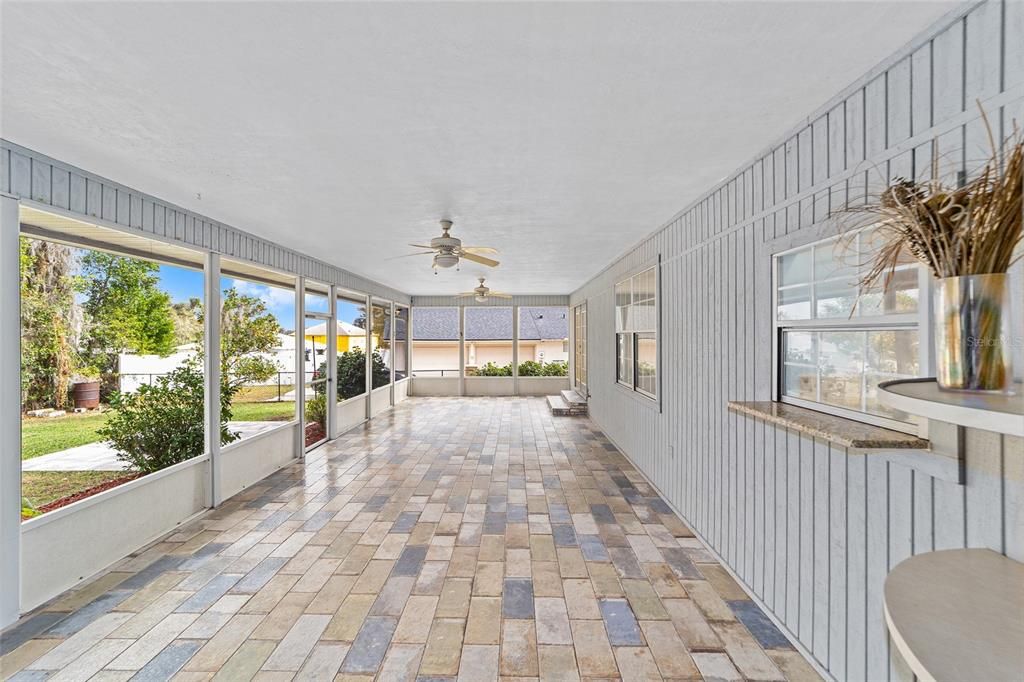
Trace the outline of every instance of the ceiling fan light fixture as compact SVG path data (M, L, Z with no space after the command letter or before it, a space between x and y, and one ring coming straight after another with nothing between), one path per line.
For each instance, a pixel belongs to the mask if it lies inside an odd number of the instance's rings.
M479 295L475 297L475 301L480 303L484 303L488 300L486 296L480 295Z
M433 261L434 267L449 268L458 264L459 260L458 256L451 254L442 254L434 255Z

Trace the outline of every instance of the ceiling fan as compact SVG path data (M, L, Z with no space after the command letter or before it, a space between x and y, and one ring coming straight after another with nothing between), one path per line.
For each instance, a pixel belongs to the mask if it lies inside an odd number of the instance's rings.
M429 250L410 255L433 255L433 266L436 274L437 268L448 268L459 265L460 258L490 267L498 266L499 262L481 254L496 254L498 250L488 247L463 246L460 239L449 234L453 224L449 219L440 221L443 235L431 239L429 245L417 244L408 244L413 247Z
M479 286L470 291L461 293L456 295L457 298L470 297L474 297L477 302L484 302L489 298L502 298L509 299L513 296L507 293L497 292L492 290L484 284L486 278L478 277Z

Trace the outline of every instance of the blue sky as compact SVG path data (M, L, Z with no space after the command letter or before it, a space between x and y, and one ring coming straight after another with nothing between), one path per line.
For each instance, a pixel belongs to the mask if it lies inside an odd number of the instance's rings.
M173 302L186 302L192 297L203 299L203 275L201 271L190 270L178 267L166 265L161 265L159 269L160 288L171 296Z
M222 290L234 286L238 291L258 298L263 301L284 330L292 330L294 326L295 305L291 290L225 277L222 280ZM161 265L159 271L160 287L171 296L173 302L185 302L194 297L203 299L203 272L167 265ZM339 320L350 323L361 315L360 307L356 304L339 299L337 303L337 316Z

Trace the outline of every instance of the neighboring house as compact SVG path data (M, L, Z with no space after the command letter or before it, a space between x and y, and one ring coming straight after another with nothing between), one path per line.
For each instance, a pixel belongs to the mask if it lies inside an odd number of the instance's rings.
M365 349L366 343L366 331L362 328L347 322L338 320L336 324L337 330L337 353L343 353L355 349ZM325 348L327 343L327 322L322 322L305 330L304 334L307 344L312 344L318 348ZM372 345L375 349L379 344L379 340L374 336Z
M439 375L442 371L456 373L459 367L458 308L443 308L419 307L414 310L413 325L413 374ZM472 307L466 317L465 341L466 349L466 366L471 371L490 362L499 365L510 364L512 357L513 320L508 308ZM532 360L545 363L568 361L568 345L569 325L567 308L558 307L522 308L519 335L519 361Z
M143 385L152 383L156 377L171 372L191 357L195 356L198 350L197 343L178 345L170 355L164 356L126 352L120 354L118 359L119 389L123 392L131 392ZM265 386L278 384L290 385L294 383L295 352L295 337L290 333L280 332L278 336L278 343L276 349L263 355L275 364L280 374L272 376L264 382ZM323 354L316 351L327 348L308 339L305 342L306 358L306 374L310 374L323 359Z

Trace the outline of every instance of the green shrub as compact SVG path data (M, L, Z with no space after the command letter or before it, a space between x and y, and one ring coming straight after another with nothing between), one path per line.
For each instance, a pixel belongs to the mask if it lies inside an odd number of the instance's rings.
M543 365L543 376L568 376L568 363L563 361L557 361L549 363Z
M325 394L321 392L315 395L307 401L305 415L307 423L316 422L322 427L326 429L327 409L327 403Z
M568 376L568 363L559 361L547 363L542 363L531 360L520 363L518 373L520 377L533 376Z
M365 355L362 349L357 348L337 355L337 400L341 401L365 393ZM390 372L378 350L374 350L372 357L373 387L386 386L390 379ZM317 368L317 377L325 376L326 368L326 361ZM317 385L316 390L318 394L324 391L321 387Z
M540 363L532 360L528 360L520 363L518 370L518 375L522 377L527 376L543 376L543 365Z
M33 518L40 515L41 513L31 501L24 497L21 498L21 516L22 520Z
M492 362L489 362L477 370L477 376L488 376L492 377L505 376L512 376L512 367L511 363L500 366L496 365Z
M113 393L111 400L112 412L106 424L97 431L101 437L111 442L117 453L118 458L145 474L157 471L202 454L205 448L204 435L204 378L196 361L186 363L156 380L152 385L145 385L130 393ZM231 390L222 390L220 435L221 445L237 440L238 435L229 431Z

